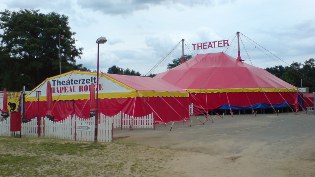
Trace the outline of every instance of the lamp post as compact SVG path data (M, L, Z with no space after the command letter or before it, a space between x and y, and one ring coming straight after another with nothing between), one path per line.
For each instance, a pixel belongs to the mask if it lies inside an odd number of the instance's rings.
M98 47L97 54L97 73L96 94L96 108L95 123L94 142L97 142L98 130L98 125L99 109L99 98L98 100L99 94L99 45L102 44L106 43L107 41L108 40L104 37L99 37L96 41Z
M60 37L61 37L59 33L59 39L58 37L59 41L58 53L59 59L59 63L60 75L61 73L61 59L60 46L61 48L60 41Z
M41 128L40 123L41 125L41 120L39 116L39 104L41 93L41 92L39 89L37 92L36 90L37 105L37 122L38 126L37 124L38 137L40 137L41 132Z

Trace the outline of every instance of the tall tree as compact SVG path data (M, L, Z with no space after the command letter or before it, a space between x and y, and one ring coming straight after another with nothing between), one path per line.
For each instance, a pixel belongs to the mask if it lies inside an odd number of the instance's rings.
M3 34L0 34L2 52L8 53L10 57L20 64L14 68L18 72L17 75L22 77L29 85L29 89L32 89L46 78L55 75L59 74L59 62L61 59L62 72L66 72L74 69L87 70L86 68L81 65L75 65L75 58L79 58L82 53L82 48L76 48L74 34L69 27L68 16L58 14L54 12L46 14L40 13L39 10L27 10L13 11L5 10L0 13L0 27L3 31Z
M305 61L304 64L296 62L294 62L289 66L284 67L280 65L274 67L266 68L267 71L274 75L291 84L297 87L301 87L301 83L303 87L308 87L310 88L310 92L314 92L315 90L315 80L314 82L315 74L315 61L313 58L309 58L311 59Z
M181 64L182 60L182 57L179 58L173 59L171 64L170 62L167 66L167 69L171 69ZM185 62L192 58L192 55L184 55L184 58Z
M283 75L283 79L287 82L297 87L301 86L300 85L300 81L302 76L301 75L302 71L301 67L302 69L302 64L297 62L293 62L289 67L285 67L285 71Z
M309 87L311 91L315 91L315 85L314 81L315 75L315 60L313 58L309 58L311 59L305 61L302 70L302 78L303 82L301 81L303 83L303 87Z
M0 90L2 90L5 88L7 88L7 90L15 90L15 88L19 87L18 82L15 81L20 78L18 74L18 70L16 69L19 65L18 61L14 60L11 59L8 53L6 53L0 50L0 67L1 65L0 72ZM24 82L23 80L19 80L19 81Z
M266 70L279 78L284 79L285 66L284 68L282 65L277 65L279 66L269 67L271 68L267 67Z

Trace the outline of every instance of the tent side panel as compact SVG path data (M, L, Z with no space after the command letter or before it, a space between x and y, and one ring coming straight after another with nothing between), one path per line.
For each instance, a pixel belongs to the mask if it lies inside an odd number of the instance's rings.
M100 99L99 102L100 113L101 113L107 116L112 116L116 115L120 112L135 117L139 117L146 116L153 113L155 119L155 123L165 123L169 122L187 120L189 117L189 97L138 97L136 98L122 98L104 99ZM89 118L90 106L89 100L69 100L65 101L54 101L52 104L52 113L55 119L55 121L59 121L63 120L69 116L74 114L82 118ZM30 101L26 103L26 119L30 120L38 115L38 116L42 117L46 116L47 108L47 101L36 101L30 102Z
M217 109L221 107L226 107L228 110L230 105L233 110L233 107L240 107L237 109L251 109L251 105L257 105L261 104L266 105L282 105L286 107L287 103L295 110L298 106L298 92L241 92L237 93L190 93L190 102L194 104L194 114L201 114L210 110Z
M165 123L172 122L181 121L189 119L189 98L187 97L149 97L151 98L146 98L146 101L152 110L155 119L155 123L159 124L160 123Z

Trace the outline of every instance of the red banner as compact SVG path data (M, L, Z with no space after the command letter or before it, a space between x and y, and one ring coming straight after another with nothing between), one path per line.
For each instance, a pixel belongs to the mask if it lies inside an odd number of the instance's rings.
M18 112L11 112L10 119L10 131L21 131L21 114Z

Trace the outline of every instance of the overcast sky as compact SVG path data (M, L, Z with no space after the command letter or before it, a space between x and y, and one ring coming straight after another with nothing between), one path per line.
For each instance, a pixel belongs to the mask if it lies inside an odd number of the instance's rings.
M315 15L314 10L315 4L314 0L221 0L89 0L53 0L49 1L39 0L1 0L0 10L39 9L42 13L55 12L67 15L69 19L71 30L76 33L75 37L77 41L76 46L84 48L82 58L76 61L94 71L96 67L97 51L96 39L101 36L105 36L109 41L105 44L100 46L100 65L101 71L106 72L108 68L113 65L138 71L142 74L146 74L161 59L166 58L153 73L157 73L166 70L166 65L181 55L181 45L168 55L181 39L185 39L185 54L192 54L218 52L224 51L233 57L237 57L236 40L232 41L237 30L246 36L241 35L241 54L246 63L263 68L279 65L290 65L293 61L302 62L310 58L315 58ZM206 42L216 40L229 40L230 48L219 48L193 51L192 43ZM257 45L262 45L266 49L261 49ZM276 57L272 56L267 52L272 52Z

